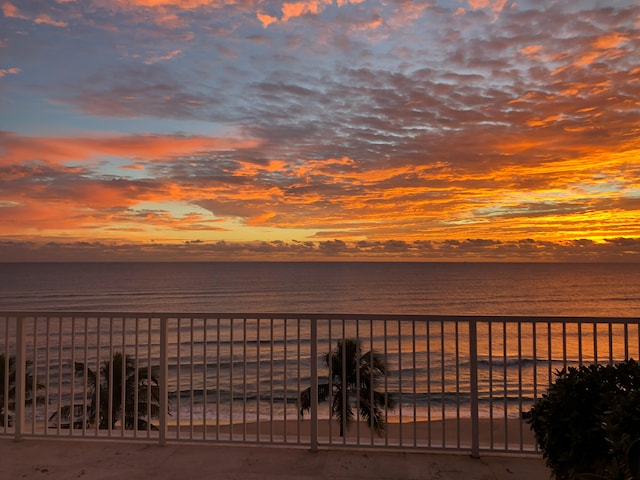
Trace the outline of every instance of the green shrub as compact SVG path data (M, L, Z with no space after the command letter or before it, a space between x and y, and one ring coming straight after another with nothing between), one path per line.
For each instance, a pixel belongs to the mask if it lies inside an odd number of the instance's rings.
M569 480L602 478L609 480L639 480L637 455L640 436L640 364L632 359L615 365L594 365L566 368L556 373L556 379L547 392L535 402L530 411L525 414L548 466L557 480Z

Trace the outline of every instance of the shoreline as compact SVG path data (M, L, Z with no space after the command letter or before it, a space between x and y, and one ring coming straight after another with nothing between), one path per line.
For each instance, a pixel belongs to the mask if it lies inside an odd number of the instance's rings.
M461 449L471 448L472 431L471 418L450 418L444 420L392 422L387 424L383 436L377 436L364 421L353 421L342 438L339 433L339 423L334 419L318 419L317 433L320 444L337 445L345 443L350 445ZM179 430L175 424L169 425L167 429L167 439L186 440L236 441L286 443L308 442L311 437L311 420L306 418L298 420L249 421L245 423L231 423L180 425ZM479 444L481 448L489 448L501 451L511 449L529 451L535 451L535 438L528 425L519 419L497 419L480 418L478 424Z

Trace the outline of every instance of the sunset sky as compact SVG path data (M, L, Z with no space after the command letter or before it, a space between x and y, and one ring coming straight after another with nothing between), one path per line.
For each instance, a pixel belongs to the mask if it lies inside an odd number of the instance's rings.
M301 0L0 0L0 261L49 260L281 260L619 261L640 262L640 5L637 0Z

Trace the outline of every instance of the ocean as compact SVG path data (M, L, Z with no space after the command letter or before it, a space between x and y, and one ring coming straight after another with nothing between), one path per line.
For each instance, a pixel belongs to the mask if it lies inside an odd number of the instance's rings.
M262 312L473 315L604 316L640 317L640 264L447 263L266 263L0 263L0 310L162 312Z
M625 264L426 263L229 263L0 263L0 311L173 313L185 316L184 322L177 320L170 339L169 391L178 419L202 418L214 422L270 416L296 418L299 389L309 384L310 355L308 322L299 327L295 320L260 320L247 314L378 314L559 316L574 317L640 317L640 265ZM409 412L420 417L468 415L468 394L457 391L468 387L468 344L454 342L458 326L438 323L429 330L423 324L377 321L363 324L360 336L377 351L388 350L387 361L393 373L388 376L386 389L399 402L401 416ZM131 352L136 347L156 366L159 356L157 327L137 338L134 322L121 319L111 323L93 318L85 322L81 319L72 327L55 323L37 329L51 331L36 342L37 365L48 364L49 383L59 388L51 393L47 403L55 409L59 399L68 403L74 390L69 379L62 379L66 367L79 359L95 366L112 350L104 347L96 354L94 346L111 337ZM486 416L502 411L513 417L520 415L521 402L530 402L548 378L543 346L536 357L531 353L532 331L523 330L524 350L513 351L515 329L505 326L496 328L494 344L479 352L481 415ZM339 321L330 333L326 324L320 329L319 355L333 348L342 334ZM248 321L217 320L206 324L196 314L237 313ZM87 359L82 343L84 337L90 342ZM146 350L145 335L152 339L153 347ZM0 328L0 349L4 343L5 328ZM320 381L326 381L326 372L319 368ZM576 332L569 331L569 343L575 340ZM562 362L553 361L553 369L562 368ZM47 341L63 346L52 350ZM352 335L354 326L349 325L347 335Z

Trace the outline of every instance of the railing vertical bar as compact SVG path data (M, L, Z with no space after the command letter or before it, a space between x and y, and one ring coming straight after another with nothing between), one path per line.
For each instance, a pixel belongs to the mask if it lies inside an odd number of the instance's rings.
M126 332L126 319L123 315L121 326L122 324L122 354L121 377L121 416L120 414L121 429L120 436L124 437L126 426L126 414L127 374L127 365ZM137 369L137 359L134 363L134 369ZM134 425L135 428L138 425Z
M446 423L447 425L446 416L446 393L445 362L445 323L442 318L440 321L440 326L441 334L440 338L441 370L441 394L442 400L441 404L442 426L442 447L444 448L446 445Z
M609 340L609 363L612 364L614 356L613 355L613 323L609 322L608 326Z
M413 430L413 446L417 447L418 442L417 435L418 427L417 429L418 422L417 401L417 366L416 349L417 351L416 338L417 335L416 330L416 321L412 319L411 323L412 331L412 368L413 376L412 374L413 391L412 389L413 397L413 423L414 421Z
M533 322L531 326L531 336L532 334L531 343L532 341L531 351L533 359L533 400L535 401L538 397L538 326L537 322ZM534 448L537 452L537 443L535 443ZM519 419L522 421L522 418Z
M3 377L2 392L9 392L9 365L10 361L9 340L9 324L14 317L4 317L5 321L4 336L4 362L2 379ZM8 405L8 395L3 395L3 400L1 416L1 424L3 432L7 433L9 427L10 419ZM47 377L48 375L48 369L47 371Z
M593 341L594 345L593 346L593 355L594 359L593 363L596 364L598 363L598 337L597 324L595 321L593 324L593 337L594 335Z
M431 375L431 326L431 321L427 319L426 324L426 338L425 336L427 368L426 374L427 392L427 446L432 447L432 414L431 391L431 383L430 379Z
M73 380L73 365L75 365L75 342L76 333L75 324L75 316L70 317L71 325L71 353L72 377L70 383L71 394L70 407L70 417L69 432L69 436L73 435L73 431L75 427L75 383Z
M563 365L566 369L567 365L567 340L566 323L562 322L562 343L563 361Z
M489 411L489 421L490 443L490 449L494 449L494 401L493 378L493 372L494 368L493 363L493 322L489 321L487 324L487 333L488 343L487 343L489 363L488 379Z
M555 356L554 356L552 348L552 338L551 323L547 321L547 339L548 359L547 386L551 385L552 381L552 368Z
M318 339L318 319L312 317L310 320L310 380L311 423L310 427L311 445L310 449L313 453L318 451L318 347L317 343ZM331 389L331 377L329 377L329 386Z
M470 384L471 422L471 433L472 437L471 454L472 458L479 458L479 413L478 390L478 350L477 323L475 319L470 319L468 324L469 332L469 347L470 369ZM460 439L458 433L458 448L460 445Z
M288 399L288 351L287 349L288 345L288 325L289 321L288 317L283 319L284 325L284 332L283 365L284 375L283 382L284 386L283 405L284 415L283 413L284 421L284 430L283 434L284 443L288 442L287 432L288 430L287 425L288 419L287 415Z
M159 390L160 394L159 443L162 446L166 445L167 440L168 420L169 410L168 401L169 403L168 394L168 318L165 316L160 316L160 353Z
M232 316L229 320L230 324L230 348L229 363L230 367L229 378L230 403L229 407L230 411L229 418L229 440L233 439L234 420L233 414L234 408L234 387L233 383L234 373L234 319Z
M152 335L153 319L150 315L147 320L147 341L146 339L147 347L147 383L146 387L147 391L147 437L150 437L151 431L151 417L153 413L154 400L152 393L152 382L155 377L159 383L160 379L154 373L152 362ZM158 415L160 415L160 403L158 403ZM158 390L158 395L160 395L160 390ZM158 389L161 387L157 384Z
M221 353L220 322L221 320L218 316L216 319L216 440L220 440L220 379L221 357Z
M83 436L86 436L88 423L88 407L87 402L88 398L88 383L87 379L88 373L87 369L88 367L88 354L89 332L89 320L88 316L84 316L84 356L83 361L84 365L83 380L83 390L82 394L83 400L82 404ZM73 370L72 375L76 374L75 364L72 367Z
M8 381L9 377L8 368L10 360L9 341L9 324L12 317L7 316L3 316L4 324L4 343L3 347L4 357L4 365L0 365L2 369L1 375L2 383L0 387L4 393L8 391ZM0 425L2 432L6 434L7 432L10 420L8 409L8 396L3 394L0 416Z
M261 360L261 353L260 349L261 337L260 333L261 328L260 326L261 320L259 316L256 320L256 420L257 424L256 435L257 440L260 441L261 436L260 427L261 396L261 388L260 390L261 378L260 368Z
M342 398L342 421L340 427L340 432L342 436L341 441L344 446L346 444L347 430L347 418L348 396L348 388L346 364L347 362L346 353L346 330L345 319L341 318L342 332L342 348L341 355L342 353L341 366L341 378L340 383Z
M537 366L538 362L537 343L537 323L533 321L532 326L532 346L533 368L533 398L534 400L538 398L538 375Z
M638 319L636 323L637 344L638 349L637 352L637 356L640 357L640 319Z
M384 343L384 359L388 358L388 321L383 319L384 340L383 345ZM389 433L387 428L385 434L384 442L385 446L389 446ZM384 390L388 392L388 377L384 375ZM385 419L385 423L388 424L389 422L387 409L385 409L384 415Z
M333 319L327 319L328 327L328 351L327 355L328 373L328 390L329 394L328 398L329 404L329 421L328 426L329 440L329 444L333 444L333 405L334 375L332 361L331 361L333 353L332 349L333 341Z
M374 336L373 320L369 320L369 350L373 355L374 349L374 344L373 340ZM374 381L373 369L370 369L369 376L370 374L369 382L370 386L373 387ZM372 428L370 428L369 436L369 440L372 445L374 444L374 432ZM374 389L370 388L370 398L369 400L371 405L374 405ZM385 406L388 401L388 393L385 388ZM389 431L388 430L388 426L385 419L385 432Z
M57 433L59 437L61 434L62 412L62 396L63 364L63 350L64 350L62 341L63 335L63 318L58 316L58 387L57 394L58 424Z
M275 342L274 335L274 319L270 317L270 364L269 368L270 388L270 408L269 423L270 427L269 429L270 433L269 437L270 443L273 443L274 433L274 346Z
M242 395L243 397L243 410L242 414L243 422L243 430L242 435L243 441L246 441L247 435L247 399L247 324L248 320L245 316L243 319L243 352L242 359L243 391Z
M181 415L182 385L182 328L183 318L179 316L176 320L177 329L176 362L176 432L175 434L176 438L180 438L182 428Z
M33 374L31 378L31 414L32 418L31 429L31 434L35 434L37 432L36 411L38 392L37 382L38 374L38 350L37 346L38 340L38 331L37 327L38 321L38 317L34 317L33 324L33 358L32 362Z
M456 402L456 447L460 449L461 443L460 404L460 341L459 322L455 320L454 325L455 349L455 372L456 396L455 394Z
M523 389L522 358L522 323L518 321L517 325L518 351L518 402L519 412L523 412L523 404L522 393ZM523 428L523 424L520 420L518 423L519 429L519 448L521 452L524 448L523 439L524 435Z
M504 434L504 448L507 449L509 440L508 421L508 414L507 416L508 408L508 360L507 337L507 322L503 320L502 322L503 340L502 338L503 346L503 378L504 408L503 414Z
M402 363L402 324L401 320L397 320L397 335L398 341L397 345L398 353L398 380L400 393L401 399L403 392L402 370L403 372ZM400 446L403 446L403 411L402 407L403 403L401 400L398 405L399 423L398 434L399 438L398 439Z
M93 407L94 411L92 413L94 419L95 435L98 436L101 422L101 415L102 411L101 406L101 377L100 364L101 342L102 341L101 334L101 329L102 317L98 316L96 319L97 323L96 334L97 349L96 358L96 367L95 374L96 378L95 383L95 389L96 401ZM88 378L88 365L85 365L85 383Z
M628 329L628 325L625 321L623 330L624 334L624 356L625 360L630 358L629 357L629 340Z
M195 391L194 387L195 373L194 344L195 342L194 338L195 334L194 325L194 318L191 316L189 320L190 324L190 377L189 381L190 389L190 408L189 417L190 429L189 438L193 440L195 431L194 428L194 401Z
M23 432L25 425L25 401L26 387L25 383L26 361L25 317L20 316L15 320L17 321L16 330L16 344L15 363L16 367L15 390L15 414L14 423L15 433L15 441L21 441L23 437ZM7 355L5 363L9 363L10 359ZM8 412L5 412L5 416L8 416Z
M297 339L296 343L297 353L297 372L296 391L301 393L301 319L297 317L296 321L297 329ZM296 424L297 442L299 445L301 442L301 431L300 416L299 414L295 416L297 420ZM297 403L297 410L299 413L299 406ZM298 399L300 398L298 394Z
M357 401L356 416L356 445L361 445L360 430L360 422L361 418L360 413L360 407L359 409L361 394L361 387L360 368L361 360L360 358L357 359L356 378L356 397ZM358 347L358 355L362 355L364 353L360 349L359 320L356 320L356 332L355 336ZM369 405L373 406L373 402Z
M134 342L134 356L136 364L136 369L134 374L135 378L135 388L133 394L134 398L133 403L133 417L134 421L133 430L133 437L137 438L138 434L140 417L139 408L140 394L139 396L140 387L142 382L140 376L140 361L139 342L140 318L137 314L133 320L135 325ZM146 408L147 412L147 425L150 421L150 416L151 410L149 401L151 400L148 396ZM151 381L150 377L151 371L149 368L147 371L147 385Z
M108 436L112 437L113 394L115 370L113 359L114 354L113 347L113 328L114 318L109 316L109 356L108 361L109 367L107 375L108 375L108 410L107 414L108 430Z
M207 361L208 357L208 318L204 317L202 319L203 336L202 361L202 373L203 395L202 420L203 425L202 432L202 439L206 441L208 427L207 422L208 389L207 375L208 365Z
M581 366L583 365L583 348L582 327L582 323L578 322L577 326L578 332L578 365Z

